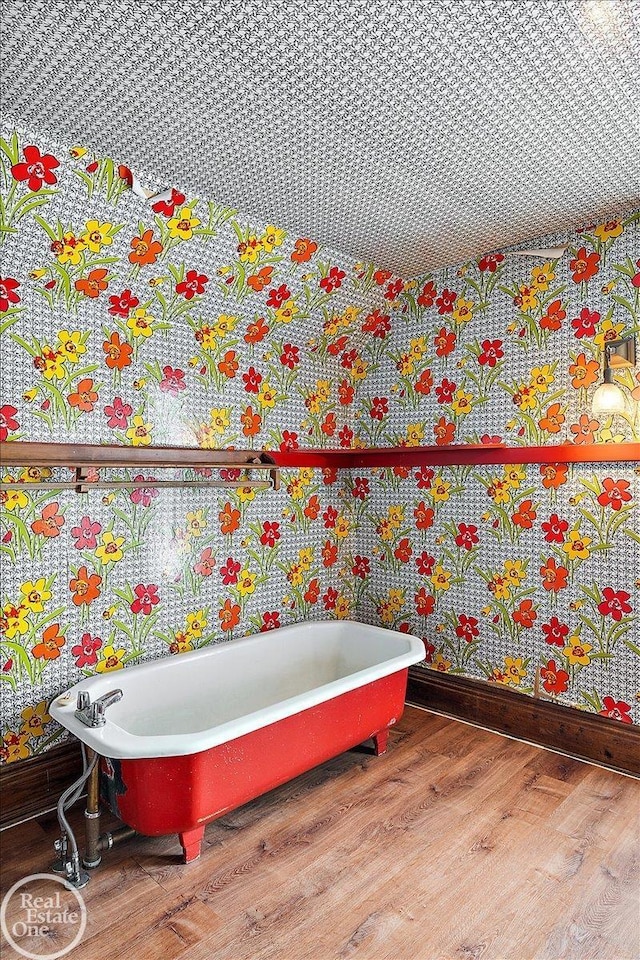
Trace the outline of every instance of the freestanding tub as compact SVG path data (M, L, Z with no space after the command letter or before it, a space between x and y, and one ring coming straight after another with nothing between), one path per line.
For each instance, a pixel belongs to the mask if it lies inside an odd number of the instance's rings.
M318 621L297 624L84 680L53 701L49 711L56 720L102 757L102 795L113 811L127 825L148 836L179 833L186 863L198 857L205 824L271 789L372 737L377 755L385 752L389 729L403 713L408 667L424 658L424 643L412 635L350 621ZM123 699L107 708L105 726L94 728L85 725L74 716L78 691L88 691L92 701L114 688L123 690Z

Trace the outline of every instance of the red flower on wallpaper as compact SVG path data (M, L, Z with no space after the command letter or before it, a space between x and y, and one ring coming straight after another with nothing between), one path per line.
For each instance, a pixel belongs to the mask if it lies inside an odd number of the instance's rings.
M159 493L158 489L151 485L157 481L152 477L145 477L141 474L134 476L134 481L148 483L150 486L138 487L133 488L130 493L130 499L134 504L149 507L153 499L157 497Z
M423 501L417 504L414 510L415 525L417 530L427 530L433 525L435 514L434 509L426 506L425 502Z
M531 529L537 516L537 512L533 504L531 499L525 499L518 507L516 511L512 516L512 520L515 525L524 529Z
M411 557L412 553L412 547L409 539L405 537L402 537L394 551L394 556L400 563L407 563Z
M111 404L104 407L104 413L107 418L107 425L113 429L125 429L128 425L128 419L131 415L133 411L132 405L124 403L120 397L115 396Z
M318 248L316 243L308 238L298 238L295 242L290 258L295 263L301 264L309 261Z
M401 294L404 289L404 282L399 278L387 285L387 287L383 295L386 300L393 301Z
M275 611L269 612L265 611L262 615L262 623L260 627L260 632L267 632L267 631L280 628L281 624L280 619L280 611Z
M266 306L276 309L282 305L286 301L291 298L292 294L286 283L282 283L278 288L274 288L269 291L268 297L266 302Z
M76 667L81 669L87 667L95 666L98 661L97 651L101 648L103 642L100 637L92 637L90 633L86 632L82 636L79 643L71 648L71 653L76 659Z
M244 336L245 343L253 344L260 342L265 338L269 331L269 327L264 318L258 318L257 320L248 324L247 331Z
M540 569L540 574L542 578L542 585L545 590L551 592L558 592L567 586L568 569L562 565L558 564L554 557L550 557Z
M297 432L286 430L282 431L282 440L278 447L282 453L299 449L299 436Z
M75 407L82 412L91 412L94 408L95 404L98 399L98 393L94 388L94 381L90 378L84 378L78 382L75 391L68 395L68 402L71 407Z
M246 373L241 376L245 385L244 388L246 392L258 394L263 378L261 374L252 366L251 366Z
M237 355L235 350L226 350L222 359L217 364L217 369L225 376L230 379L234 378L239 368L239 363L237 359Z
M569 627L565 624L559 621L558 617L553 615L548 623L542 624L541 628L545 636L545 642L548 644L564 647L566 643L566 639L569 633Z
M423 370L420 375L414 386L416 392L424 396L428 396L431 392L433 385L433 378L431 369L428 368Z
M311 520L317 519L320 513L321 506L320 501L317 495L313 494L304 508L303 511L304 516Z
M633 277L631 281L632 285L637 288L640 288L640 258L636 262L636 267L638 267L638 271Z
M240 417L240 421L242 426L242 434L247 437L256 436L260 431L262 423L262 418L260 414L254 411L251 405L248 405L242 413Z
M325 568L329 568L337 562L338 558L338 546L327 539L322 549L322 555L323 565Z
M434 426L433 431L437 445L446 445L450 444L454 441L456 428L455 424L446 420L445 417L440 417L438 421Z
M457 527L458 532L455 538L455 542L458 547L470 551L477 544L479 543L478 528L476 525L460 522Z
M436 562L435 558L425 551L423 551L420 555L415 558L415 561L418 572L421 576L431 576L433 572Z
M338 591L332 587L327 590L322 599L325 610L330 610L335 609L338 596Z
M480 271L494 273L500 263L504 261L504 255L500 253L496 253L492 254L486 254L478 260L478 267Z
M281 538L280 525L278 522L264 521L262 525L262 533L260 537L260 541L263 546L267 546L273 548L278 540Z
M125 289L120 295L113 295L108 298L111 305L108 312L113 315L119 316L123 318L127 318L132 310L139 305L139 299L133 295L130 289Z
M211 576L215 567L216 561L211 547L207 547L202 552L198 561L194 566L194 572L201 576L206 577Z
M139 266L152 264L156 262L158 256L163 250L163 245L157 240L153 240L153 229L148 229L139 236L133 238L130 243L132 250L128 256L129 261L134 264Z
M186 389L185 377L185 373L182 369L176 368L167 365L162 368L163 379L160 382L159 387L162 392L168 393L172 396L176 396L182 391Z
M19 429L19 423L15 418L18 411L15 407L10 404L4 404L0 409L0 440L5 441L10 433Z
M345 448L351 448L354 437L353 431L348 425L344 425L339 432L338 436L340 447Z
M351 492L353 498L358 499L364 502L370 494L370 488L369 479L362 477L356 477L353 481Z
M497 364L504 356L503 343L500 339L492 340L485 339L481 344L481 352L478 357L478 362L482 365L486 365L493 369Z
M633 721L630 715L631 706L624 701L616 701L612 696L605 696L602 701L603 705L603 709L598 712L598 714L624 723L632 724Z
M352 575L364 580L370 575L370 558L357 555L353 557Z
M432 467L422 466L415 471L414 476L416 483L417 489L430 489L432 485L432 481L434 476L434 471Z
M537 613L535 608L531 599L523 599L511 615L514 622L526 629L532 628L534 623L537 618Z
M141 614L145 616L150 615L154 607L160 602L160 598L158 594L158 586L154 584L145 585L141 583L134 588L134 599L130 606L131 611L136 615Z
M544 666L540 668L540 675L543 681L542 685L545 691L554 694L564 693L568 689L569 673L557 666L555 660L552 659Z
M438 399L438 403L443 404L449 404L452 402L457 386L455 382L449 380L446 377L442 379L442 383L435 388L435 392Z
M320 595L320 590L318 578L313 578L310 582L302 598L308 603L313 605L318 602Z
M332 506L328 506L325 510L323 514L323 520L325 528L330 529L335 528L336 523L338 516L338 510Z
M186 199L185 195L173 187L169 198L157 200L152 206L152 210L168 218L173 216L177 207L181 207L184 203Z
M392 277L392 272L388 270L384 269L379 269L374 272L373 277L374 281L378 286L382 286L388 280Z
M437 294L437 290L433 281L429 280L424 285L417 299L418 305L426 308L430 307L434 304Z
M545 541L552 543L563 543L565 539L565 535L569 528L569 522L560 518L556 512L550 516L548 521L542 523L541 527L545 535Z
M416 593L414 599L417 614L424 617L428 617L433 611L435 607L435 600L433 596L427 593L426 589L424 587L420 587Z
M384 339L391 330L391 323L390 316L386 314L381 314L377 307L366 317L362 325L362 331L366 333L371 333L373 337L380 339Z
M631 501L633 495L629 492L630 482L622 479L618 480L608 477L603 480L603 490L597 499L598 503L603 507L609 506L615 511L619 511L624 503Z
M622 620L623 615L631 613L633 608L629 602L631 594L624 590L615 591L612 587L605 587L602 591L603 599L598 606L598 610L603 617L610 616L613 620L618 621Z
M60 533L60 529L64 524L64 519L63 515L59 513L59 502L52 502L43 509L39 518L31 523L31 528L34 533L49 538L57 537Z
M99 588L102 581L102 577L95 573L89 574L86 566L81 566L75 576L70 580L69 585L72 595L72 601L75 606L88 605L92 603L101 593Z
M51 154L41 154L39 148L33 145L28 145L23 148L24 161L14 164L11 168L11 174L16 181L26 182L29 189L33 192L39 191L44 184L51 186L57 183L57 177L52 171L60 166L60 162Z
M587 253L587 249L583 246L577 252L574 258L570 260L569 268L572 272L572 279L574 283L586 282L593 277L599 272L600 255L594 251Z
M300 349L298 346L288 343L284 343L279 359L281 364L291 370L300 364Z
M10 277L0 278L0 313L6 312L10 306L18 304L21 298L16 291L20 286L20 282L15 279Z
M338 389L339 401L342 406L349 406L353 401L355 394L354 388L347 380L343 380L340 384Z
M436 304L438 308L438 313L442 315L454 312L453 311L453 307L458 295L455 291L451 291L445 288L442 291L440 295L436 300Z
M581 311L579 316L570 322L575 332L575 336L579 339L584 338L594 338L596 331L596 327L602 317L598 311L590 311L588 307L584 307Z
M100 293L107 289L108 285L107 275L108 271L103 268L97 268L90 271L87 277L79 279L75 281L75 288L85 296L94 299L98 297Z
M221 566L219 572L224 585L233 585L237 584L239 574L241 570L241 563L237 561L232 557L228 557L224 565Z
M370 417L374 420L382 421L389 411L388 398L384 397L374 397L372 400L370 410Z
M204 294L206 285L210 279L204 274L200 274L197 270L192 269L186 272L184 280L176 284L175 289L176 293L183 296L187 300L191 300L196 295Z
M463 639L468 643L470 643L479 636L479 622L477 618L459 613L458 618L458 623L455 629L455 633L459 638Z
M329 270L327 276L321 279L319 285L326 293L330 293L339 288L346 276L345 272L336 266L332 266Z
M434 338L434 345L436 349L436 355L439 357L445 357L450 355L455 350L456 342L456 334L443 326Z
M97 544L97 537L102 531L102 526L100 522L91 520L89 516L86 515L81 518L79 525L71 528L71 536L76 541L74 545L77 550L81 550L85 549L92 550L96 548Z

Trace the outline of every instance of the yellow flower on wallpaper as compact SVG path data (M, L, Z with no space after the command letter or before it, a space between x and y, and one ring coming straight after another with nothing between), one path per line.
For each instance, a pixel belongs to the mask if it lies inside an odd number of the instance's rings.
M415 367L415 357L410 353L402 353L396 364L397 368L402 376L409 376L413 374Z
M526 669L523 665L523 658L519 657L515 657L505 656L504 660L505 664L505 682L517 686L521 685L522 680L526 675Z
M491 579L487 585L490 592L499 600L507 600L511 595L511 589L512 583L507 578L496 575Z
M437 476L434 480L431 488L429 492L432 498L436 502L445 502L449 500L450 496L451 482L443 480L442 476Z
M230 424L230 412L229 408L213 408L210 412L210 425L212 430L217 434L222 435L228 428Z
M623 231L622 222L615 220L598 225L594 230L594 234L600 241L604 243L611 239L619 237Z
M592 649L592 645L581 641L579 636L573 635L569 640L562 652L572 666L578 665L583 666L587 666L591 661L589 654Z
M146 446L151 444L152 438L151 432L153 425L145 422L141 415L134 415L132 422L132 426L126 431L126 436L131 442L133 446Z
M254 593L256 588L256 583L257 575L251 572L247 569L244 569L240 572L237 584L238 593L243 597Z
M125 541L125 537L114 537L113 532L107 531L101 536L102 544L95 550L95 554L105 565L110 562L119 562L123 557L122 547Z
M73 365L79 362L80 356L86 352L86 347L82 340L82 334L78 331L73 331L61 330L58 334L58 339L60 346L60 354Z
M281 246L286 236L286 232L283 230L272 225L267 225L263 234L259 241L266 253L271 253L275 247Z
M521 308L523 312L527 312L536 309L539 303L535 289L526 285L521 285L519 288L519 294L517 298L518 304Z
M6 762L9 763L28 758L30 755L30 750L28 746L29 734L18 734L13 731L8 731L3 738L3 752L6 756Z
M125 657L125 649L123 648L116 650L114 646L109 643L102 652L102 657L95 667L97 673L103 673L124 668L123 658Z
M562 549L571 560L579 559L584 560L590 556L591 552L589 548L592 542L592 538L580 534L579 530L571 530L565 543L563 544Z
M313 547L307 547L299 550L299 561L303 570L306 571L310 570L313 560Z
M336 618L339 619L347 619L350 617L351 609L349 598L341 594L336 600L335 610Z
M208 525L203 508L195 511L189 512L186 515L187 528L186 531L187 536L196 537L200 537Z
M26 507L29 501L27 496L22 490L8 490L0 493L0 501L2 508L8 511L20 510ZM4 483L11 483L15 482L15 478L10 475L6 475L2 479Z
M238 499L241 503L245 503L250 502L255 499L256 493L255 487L247 486L236 489L236 494Z
M349 326L357 320L363 309L350 304L344 311L341 318L342 325Z
M433 668L441 672L446 672L452 667L452 662L444 657L442 653L437 653L433 661Z
M420 360L425 354L427 349L426 344L425 337L423 336L416 339L412 339L410 343L410 353L416 360Z
M145 307L140 307L133 312L127 320L126 325L131 330L134 337L142 337L146 338L151 337L154 331L152 325L155 321L155 318L146 312Z
M343 515L339 515L335 523L335 534L337 539L343 539L347 537L351 529L351 525L349 519Z
M404 507L401 505L390 505L387 511L388 521L392 527L398 529L404 521L405 516Z
M38 368L42 370L43 377L49 381L53 379L64 379L66 372L64 366L66 358L62 353L53 350L48 345L43 347L42 356L37 358Z
M357 357L349 371L349 375L352 380L357 381L366 379L369 366L369 362L364 360L362 357Z
M36 739L44 733L44 728L46 724L51 722L52 719L47 710L47 700L43 700L34 707L28 706L21 713L21 717L23 721L20 732Z
M68 263L75 266L81 262L83 254L86 248L85 244L71 233L68 233L64 235L62 242L56 241L54 253L59 264L64 265Z
M504 567L505 578L512 584L518 586L526 577L526 573L524 569L524 562L521 560L506 560Z
M598 325L598 331L592 341L604 350L605 344L619 339L624 329L625 325L622 321L615 322L612 317L607 317Z
M238 248L240 261L243 263L247 262L253 264L259 259L260 253L264 250L261 240L260 241L255 234L248 236L246 243L241 243Z
M196 217L192 216L192 212L189 207L185 207L173 218L167 221L167 225L170 237L174 239L188 240L192 238L193 234L193 229L200 225L201 221Z
M187 615L187 634L196 638L200 638L202 635L204 630L208 624L208 621L203 608Z
M17 634L23 635L29 631L29 625L26 619L29 612L26 607L19 606L17 607L8 602L3 608L2 612L3 628L3 632L8 640L12 640Z
M214 337L218 337L223 338L232 332L238 323L238 316L223 314L218 316L218 320L214 328L213 333Z
M548 363L540 367L533 368L531 372L531 385L534 390L539 393L546 393L550 385L554 382L555 378Z
M511 488L517 490L526 478L526 471L523 465L517 464L504 465L504 482Z
M473 317L473 309L475 305L472 301L459 297L455 302L452 316L454 320L459 323L468 323Z
M555 277L551 263L545 263L543 266L534 266L531 272L532 284L533 287L540 291L546 291Z
M287 573L287 578L293 587L296 587L302 585L304 579L303 574L303 569L299 563L292 563Z
M436 591L446 591L450 589L453 575L450 571L448 571L441 565L437 565L430 579Z
M42 612L44 609L44 603L51 599L52 594L46 587L46 578L41 578L34 582L30 581L24 582L20 588L23 595L21 603L33 612Z
M317 380L316 385L316 390L319 400L324 403L328 401L330 397L331 393L331 385L330 381L322 379L323 380Z
M299 313L299 309L294 299L290 298L282 303L275 311L274 317L277 322L283 323L287 323L291 322L295 315Z
M271 387L268 380L264 380L260 388L258 395L258 402L262 409L272 409L275 405L278 395L277 390Z
M111 245L113 241L109 233L112 227L112 223L106 222L101 224L98 220L90 220L86 222L86 233L82 235L82 241L92 253L98 253L102 247Z
M536 389L531 384L527 385L523 384L518 387L514 400L522 411L534 410L537 405Z
M424 423L412 423L407 425L407 431L405 441L407 446L419 446L424 439L425 433Z
M398 588L390 588L388 592L388 603L390 607L394 612L398 612L405 604L405 594L403 590Z
M453 411L459 416L464 416L470 413L473 407L474 396L470 393L466 393L463 389L459 389L456 393L452 406Z

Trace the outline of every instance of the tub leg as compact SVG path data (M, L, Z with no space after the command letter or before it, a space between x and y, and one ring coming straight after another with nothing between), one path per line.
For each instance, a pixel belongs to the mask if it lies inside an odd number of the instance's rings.
M388 727L373 736L374 746L374 750L376 757L386 753L389 733Z
M201 851L201 842L203 838L205 827L202 825L187 831L179 833L179 839L183 849L183 853L184 863L189 863L199 858Z

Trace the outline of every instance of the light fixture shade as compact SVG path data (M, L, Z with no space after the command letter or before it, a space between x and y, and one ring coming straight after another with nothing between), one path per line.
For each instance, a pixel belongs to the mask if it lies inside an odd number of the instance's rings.
M625 412L626 408L624 393L619 386L611 382L605 382L600 384L594 393L592 401L592 406L593 414L597 416L620 414Z

